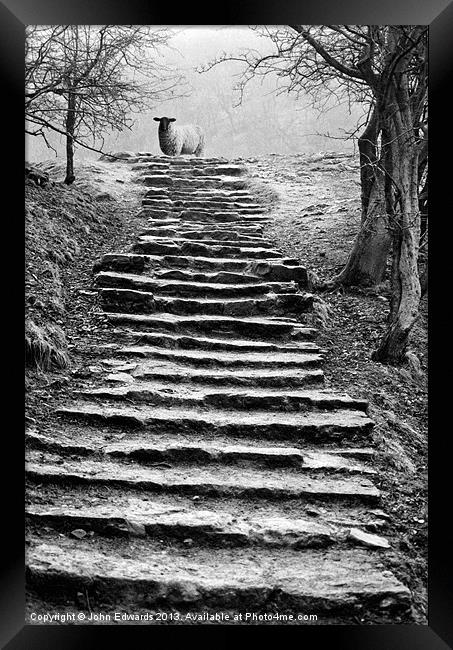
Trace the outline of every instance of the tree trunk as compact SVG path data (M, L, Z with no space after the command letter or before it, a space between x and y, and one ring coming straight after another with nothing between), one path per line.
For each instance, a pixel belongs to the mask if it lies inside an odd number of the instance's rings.
M428 262L426 262L424 270L420 277L421 295L422 297L427 293L428 289Z
M419 209L421 217L421 239L425 234L427 229L428 219L428 203L429 185L428 150L427 129L425 129L425 139L419 153L418 174L419 204Z
M385 275L391 243L385 206L384 185L383 174L379 166L378 153L378 138L380 131L380 122L378 109L376 105L365 129L358 141L360 157L361 201L362 207L361 228L356 238L351 252L344 268L329 284L348 286L373 286L382 282Z
M333 279L333 283L348 286L373 286L382 282L386 272L387 260L391 244L391 238L388 227L384 196L384 184L382 172L374 170L374 182L367 200L367 213L346 264L340 274Z
M69 91L68 98L68 106L65 125L67 134L66 139L66 172L65 183L69 185L73 183L75 179L74 170L74 134L76 115L76 97L73 92Z
M404 228L394 238L394 276L398 276L397 286L392 286L392 308L387 329L377 349L372 356L374 360L398 365L404 361L409 339L409 335L418 316L421 290L417 266L418 235L419 229Z
M427 229L428 223L428 178L429 170L426 177L425 183L420 193L419 200L419 207L421 218L421 238L425 235Z
M414 135L408 135L412 132L410 111L404 101L394 102L389 122L388 152L386 163L387 178L392 180L386 183L386 195L392 200L396 189L399 209L393 213L391 226L393 233L392 291L391 306L387 329L377 349L372 356L373 360L394 364L404 362L409 340L409 335L418 315L421 291L418 269L418 258L420 234L420 216L418 200L418 146Z
M375 106L367 125L364 131L358 140L358 144L360 155L361 196L362 206L362 224L366 221L368 213L368 206L376 177L378 157L378 148L377 144L379 132L379 119L376 106Z

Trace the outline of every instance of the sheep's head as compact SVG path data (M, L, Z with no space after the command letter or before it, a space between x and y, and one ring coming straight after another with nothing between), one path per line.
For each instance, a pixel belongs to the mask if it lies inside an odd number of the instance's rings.
M171 122L175 122L177 118L160 117L162 118L154 117L154 121L158 121L160 123L159 126L159 130L162 131L167 131Z

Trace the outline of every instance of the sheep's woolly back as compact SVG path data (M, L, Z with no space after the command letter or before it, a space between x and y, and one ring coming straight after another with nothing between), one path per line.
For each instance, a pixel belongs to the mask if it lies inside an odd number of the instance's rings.
M161 150L164 154L172 156L184 154L195 154L200 157L203 154L205 141L203 131L199 125L178 125L170 124L166 132L159 130L159 142Z

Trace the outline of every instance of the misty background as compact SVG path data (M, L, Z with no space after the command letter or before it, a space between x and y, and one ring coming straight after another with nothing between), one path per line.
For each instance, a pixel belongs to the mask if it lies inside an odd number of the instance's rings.
M241 63L232 61L223 63L206 72L200 74L196 69L224 53L235 55L249 48L253 48L264 54L271 51L273 45L246 26L183 26L170 28L173 35L169 47L162 52L161 58L164 63L175 68L185 79L182 96L151 106L148 111L133 116L134 122L132 129L104 135L104 144L99 140L93 145L106 151L145 151L160 155L157 133L158 125L152 117L176 117L177 124L196 123L204 128L206 135L206 155L230 158L277 154L311 153L325 150L338 151L353 151L353 140L344 138L346 134L353 131L363 113L363 107L358 105L338 104L333 100L322 110L313 107L310 97L302 94L298 97L285 91L284 84L276 75L254 79L247 85L242 103L238 106L239 94L234 87L243 68ZM26 159L32 162L58 158L65 161L65 137L51 132L48 139L57 152L50 150L41 138L29 136L26 140ZM96 160L100 155L76 145L76 158L80 160Z

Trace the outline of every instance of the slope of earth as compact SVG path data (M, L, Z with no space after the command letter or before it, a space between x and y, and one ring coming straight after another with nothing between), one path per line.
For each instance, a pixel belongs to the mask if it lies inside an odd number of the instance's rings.
M427 623L427 433L428 417L427 384L428 351L427 344L428 312L427 295L422 301L419 319L414 328L411 346L420 361L421 373L415 374L406 369L382 365L371 360L371 355L384 331L389 307L389 285L387 281L375 289L363 290L353 288L318 294L323 301L313 322L320 330L317 341L326 351L324 368L327 384L347 391L352 397L368 399L370 416L376 423L373 434L377 449L378 484L384 495L390 519L389 532L395 534L392 542L401 552L404 562L391 568L410 586L414 599L417 623ZM287 255L298 259L321 281L330 279L341 270L351 249L360 224L360 190L358 158L352 155L325 152L315 155L274 155L253 160L251 175L255 189L265 203L273 204L273 220L266 230L267 237Z
M100 162L84 164L78 171L76 184L69 186L60 181L65 177L63 163L47 162L36 167L50 175L50 181L44 186L37 185L33 180L26 179L25 189L26 325L26 346L27 368L31 373L28 377L30 389L39 376L33 371L63 369L70 365L72 357L70 353L76 345L78 336L90 326L85 314L93 313L95 293L90 292L91 275L93 259L109 245L121 246L124 236L130 236L139 200L139 188L130 181L134 175L130 167Z
M243 167L220 160L175 161L141 155L132 167L119 163L96 164L98 193L105 175L112 196L117 180L127 176L132 203L127 205L121 190L112 199L117 215L102 237L92 238L85 257L75 258L65 273L67 314L66 335L71 341L72 368L37 378L29 397L28 462L28 612L44 611L51 602L62 612L72 605L90 615L115 608L164 609L168 618L149 622L183 622L179 613L250 610L263 614L317 612L321 623L407 622L420 615L407 609L414 600L405 585L409 581L397 549L398 537L381 508L374 449L370 448L373 424L366 414L367 403L326 387L320 365L325 351L313 337L312 297L307 291L307 272L270 233L279 223L256 200L256 187L245 178ZM142 211L136 215L138 190L135 179L147 186ZM103 254L97 265L93 292L87 266ZM267 161L248 167L260 173ZM80 294L90 303L77 302ZM290 209L290 201L277 209Z

